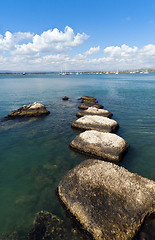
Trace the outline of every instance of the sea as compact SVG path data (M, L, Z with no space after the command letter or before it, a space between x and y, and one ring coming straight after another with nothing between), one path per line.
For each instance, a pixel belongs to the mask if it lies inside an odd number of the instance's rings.
M85 95L96 97L100 104L113 113L113 119L117 121L120 127L117 134L126 140L130 144L130 149L120 164L130 171L155 181L155 73L143 74L119 73L121 74L80 74L64 75L52 74L0 75L0 234L17 231L27 234L32 228L35 214L40 211L48 211L67 221L62 207L56 196L55 191L60 181L67 172L86 159L88 158L69 149L69 144L79 133L71 128L71 123L77 119L76 114L79 110L80 101L80 97ZM50 115L40 118L13 120L6 120L5 117L12 111L19 108L23 105L27 105L34 102L38 102L45 105L50 112ZM69 96L69 101L62 101L62 96Z

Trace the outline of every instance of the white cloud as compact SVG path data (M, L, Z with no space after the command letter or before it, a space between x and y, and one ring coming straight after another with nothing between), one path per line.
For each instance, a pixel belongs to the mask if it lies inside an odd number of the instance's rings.
M3 51L12 51L16 49L18 43L22 40L28 40L32 39L33 35L34 34L28 33L30 32L24 33L20 32L12 34L11 32L7 31L5 34L4 38L3 35L0 35L0 50Z
M85 53L86 56L99 53L100 49L100 46L96 47L92 47L87 51Z
M7 51L14 55L20 55L18 54L25 55L29 55L45 53L58 53L65 52L69 50L82 44L88 37L89 36L84 33L80 34L81 33L77 33L77 35L75 35L73 29L67 26L64 31L64 32L60 31L56 28L52 30L44 31L41 35L28 33L22 33L20 32L12 34L12 33L8 31L6 32L4 38L1 34L0 37L0 50ZM21 40L26 40L30 39L32 40L27 43L20 43Z
M104 49L105 54L106 53L109 53L111 57L128 57L137 53L138 51L138 47L135 46L132 48L124 44L120 47L116 46L111 46Z
M88 39L88 35L84 33L74 33L73 29L67 26L63 32L56 28L52 30L45 31L40 35L27 32L26 33L22 32L14 33L7 31L4 36L0 34L0 70L6 69L16 71L47 71L76 70L104 70L106 71L120 69L134 69L144 67L155 67L155 44L150 44L146 45L141 48L124 44L120 46L109 46L104 49L102 53L100 50L100 46L90 48L86 51L84 53L80 52L80 48L78 48L78 53L71 57L70 53L72 49L81 45Z
M151 44L149 44L145 46L140 50L140 54L143 55L151 56L155 56L155 45Z
M88 56L93 55L99 53L100 49L100 46L96 47L92 47L87 51L82 54L81 53L75 56L76 59L86 59Z
M2 56L0 56L0 67L2 64L2 66L7 63L7 58L5 58Z

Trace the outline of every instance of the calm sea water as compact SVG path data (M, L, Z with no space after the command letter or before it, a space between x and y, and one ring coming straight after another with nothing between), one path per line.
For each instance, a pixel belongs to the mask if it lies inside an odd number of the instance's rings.
M87 158L72 151L67 147L77 134L70 128L71 124L76 118L79 102L78 98L84 95L88 95L96 97L101 105L102 103L105 108L113 113L113 119L119 122L120 128L117 134L124 138L130 145L130 150L120 164L132 172L135 172L145 177L155 180L155 73L150 73L146 75L142 74L94 75L69 75L65 76L53 75L0 75L0 214L0 233L10 231L14 229L25 232L32 228L32 224L35 213L41 210L46 210L55 214L59 217L63 218L63 211L58 201L55 196L55 190L61 179L67 171ZM15 120L3 121L4 117L14 110L25 104L33 103L35 100L45 105L51 114L43 118L37 119ZM61 98L65 95L69 96L69 101L62 101Z

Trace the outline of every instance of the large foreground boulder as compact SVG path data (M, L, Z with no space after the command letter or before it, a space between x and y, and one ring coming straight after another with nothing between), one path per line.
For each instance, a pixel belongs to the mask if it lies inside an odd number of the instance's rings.
M68 209L88 232L91 233L95 240L129 240L133 238L143 222L145 217L155 211L155 183L152 181L130 172L125 169L114 164L94 159L90 159L83 162L68 172L68 174L63 178L58 187L58 193L60 198Z
M97 157L104 160L115 162L119 162L127 151L129 147L129 146L125 140L117 135L112 133L107 133L99 132L94 130L90 130L79 134L80 135L76 136L74 140L70 143L70 147L77 151L78 151L87 155L89 155Z
M72 123L72 127L84 130L96 130L104 132L116 132L119 127L118 123L114 120L110 119L106 117L94 115L87 115L78 119Z
M98 109L95 107L89 107L88 109L78 112L76 116L78 117L82 117L88 115L96 115L110 118L110 116L111 118L113 114L109 111L107 110L102 109Z
M7 117L9 119L21 118L26 117L38 117L49 114L50 113L45 107L45 106L37 102L34 102L34 103L27 106L25 105L18 109L10 113Z

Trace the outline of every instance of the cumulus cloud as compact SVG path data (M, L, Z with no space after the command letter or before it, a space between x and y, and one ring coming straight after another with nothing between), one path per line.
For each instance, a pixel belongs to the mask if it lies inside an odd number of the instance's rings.
M96 47L92 47L88 50L82 54L81 53L75 56L76 59L84 59L91 55L93 55L99 53L100 49L100 46Z
M107 46L101 53L100 46L90 48L86 51L84 53L80 52L80 48L77 48L78 50L75 55L70 55L71 50L83 44L89 37L86 33L79 33L75 34L73 29L67 26L62 32L56 28L45 31L41 35L28 32L22 32L12 33L7 31L4 36L0 34L0 70L6 69L16 71L61 71L64 65L66 70L74 71L79 70L96 70L107 71L112 70L135 69L143 67L155 67L155 44L150 44L146 45L141 48L124 44L120 46Z
M140 50L140 54L143 55L151 56L155 56L155 45L151 44L149 44L145 46Z
M92 47L87 51L86 51L84 55L86 55L86 56L99 53L100 49L100 46L96 47Z
M35 54L38 55L44 53L60 53L65 52L69 50L82 44L88 37L89 36L84 33L80 34L81 33L77 33L75 36L73 29L67 26L66 27L64 31L65 32L60 31L56 28L52 30L44 31L41 35L30 33L22 33L20 32L12 34L12 33L8 31L6 32L4 38L1 34L0 37L0 48L1 52L3 50L8 51L13 55L31 55ZM22 39L23 40L29 40L27 39L32 40L27 43L20 43Z
M33 35L34 34L28 33L30 32L24 33L20 32L12 34L11 32L7 31L5 34L4 38L3 35L0 35L0 50L3 51L12 51L16 49L18 43L22 40L28 40L32 39Z
M115 46L111 46L104 49L105 54L106 53L109 53L111 57L128 57L132 55L135 55L138 51L138 47L134 46L133 48L128 46L125 44L124 43L121 47Z

